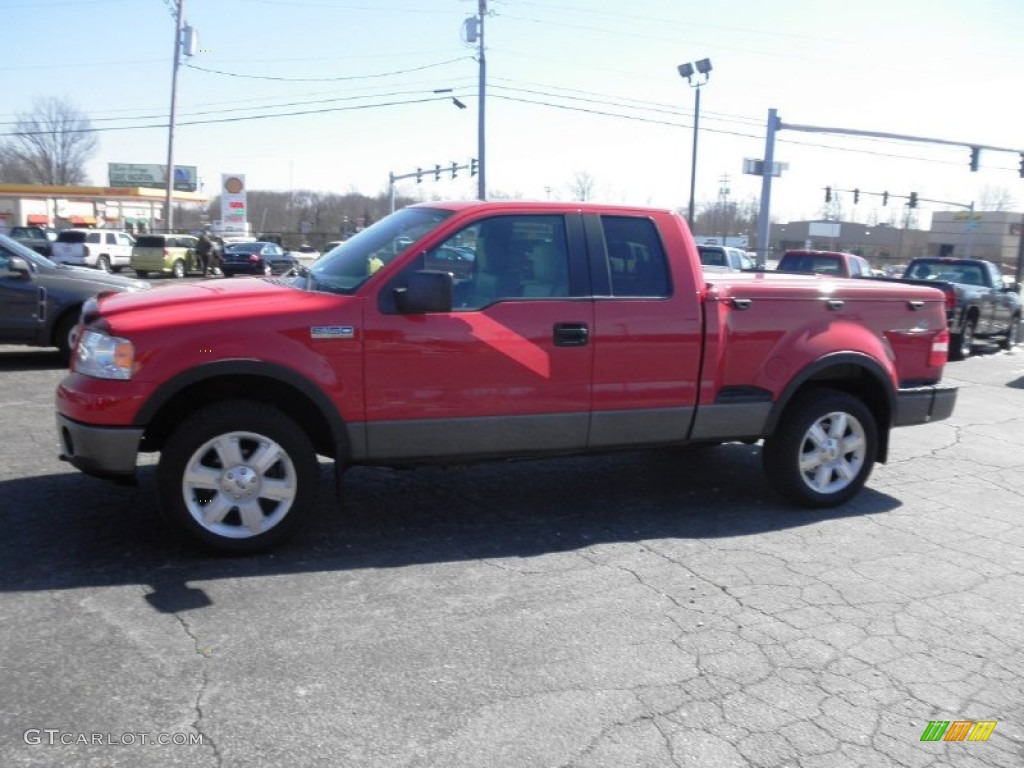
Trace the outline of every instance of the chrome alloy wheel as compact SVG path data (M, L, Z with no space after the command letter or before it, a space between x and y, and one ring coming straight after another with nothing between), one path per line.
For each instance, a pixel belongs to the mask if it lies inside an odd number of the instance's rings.
M190 457L182 475L181 489L187 511L200 526L216 536L237 539L244 539L262 534L278 525L287 515L296 498L298 483L296 469L290 457L281 445L265 436L249 432L236 431L217 435L200 446Z
M804 483L815 492L823 494L832 494L842 490L854 482L865 463L867 444L864 427L856 417L841 411L835 411L824 415L812 424L803 437L799 460L800 475Z

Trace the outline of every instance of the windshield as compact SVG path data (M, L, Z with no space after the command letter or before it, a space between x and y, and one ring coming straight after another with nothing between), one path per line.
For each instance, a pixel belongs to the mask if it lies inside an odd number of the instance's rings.
M0 246L11 255L18 256L38 266L44 266L53 268L57 268L57 264L28 247L4 235L0 234Z
M310 287L316 290L345 294L352 293L378 270L425 236L454 212L435 208L415 207L401 210L381 220L347 240L309 268ZM305 278L297 278L300 282Z

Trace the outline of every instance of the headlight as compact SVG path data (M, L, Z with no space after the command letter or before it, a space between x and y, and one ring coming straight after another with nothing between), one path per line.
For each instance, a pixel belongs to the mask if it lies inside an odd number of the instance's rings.
M129 340L112 336L93 330L85 330L79 340L73 368L77 373L98 378L126 380L132 379L134 358L134 346Z

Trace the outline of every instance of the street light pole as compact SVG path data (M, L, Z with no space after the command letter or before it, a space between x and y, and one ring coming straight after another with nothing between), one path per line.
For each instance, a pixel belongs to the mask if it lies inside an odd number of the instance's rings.
M478 188L477 197L481 200L486 200L486 163L485 140L485 105L486 83L486 66L484 36L484 23L487 12L487 0L478 0L479 30L478 45L479 67L478 100Z
M185 0L176 0L176 23L171 95L168 131L168 154L166 170L165 213L165 231L169 232L173 231L173 205L172 201L174 185L174 135L176 115L176 100L178 73L183 40L184 22L184 10Z
M699 85L694 88L694 118L691 167L690 188L690 193L688 211L688 221L692 232L694 227L695 213L695 188L699 126L700 102L701 90Z
M706 58L693 63L680 64L677 69L679 73L695 91L694 112L693 142L690 185L690 196L688 210L688 221L691 231L694 227L695 217L695 189L700 108L700 88L709 81L709 74L712 69L710 59ZM695 73L699 76L694 80Z

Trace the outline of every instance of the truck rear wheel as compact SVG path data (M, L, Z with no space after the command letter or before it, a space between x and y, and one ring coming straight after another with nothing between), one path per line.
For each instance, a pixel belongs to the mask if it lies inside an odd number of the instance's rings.
M200 410L186 419L170 436L161 455L158 470L160 509L165 520L205 548L224 554L248 554L271 548L295 533L310 516L316 502L319 467L311 442L298 424L276 408L249 401L240 400L219 403Z
M975 320L969 319L964 322L961 333L953 335L950 340L949 357L951 361L960 361L965 359L971 355L974 343L975 329Z
M1011 320L1005 336L1001 344L1002 349L1010 350L1019 343L1020 339L1021 318L1015 315Z
M847 393L830 389L815 389L797 396L787 408L782 424L773 435L765 440L763 451L763 465L769 481L780 494L802 506L816 508L836 506L852 498L863 486L871 472L877 453L877 427L870 411L862 401Z

